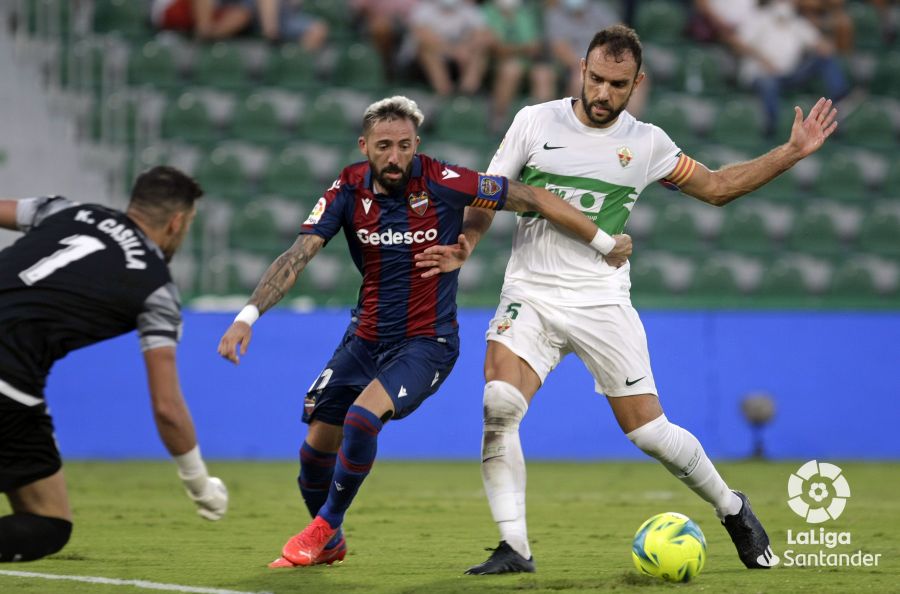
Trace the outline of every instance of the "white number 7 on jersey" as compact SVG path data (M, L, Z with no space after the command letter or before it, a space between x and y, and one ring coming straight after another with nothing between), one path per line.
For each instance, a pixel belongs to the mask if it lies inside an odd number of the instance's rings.
M86 235L74 235L61 239L59 243L67 246L42 259L32 266L20 272L19 276L25 284L30 286L71 263L81 259L94 252L105 249L105 244L97 238Z

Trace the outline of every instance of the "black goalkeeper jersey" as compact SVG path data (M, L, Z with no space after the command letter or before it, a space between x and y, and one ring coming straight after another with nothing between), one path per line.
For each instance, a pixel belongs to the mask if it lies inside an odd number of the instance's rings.
M73 350L138 329L143 350L176 344L181 330L180 301L162 252L124 213L98 205L75 203L61 197L24 199L17 204L17 225L26 233L12 245L0 252L0 396L0 407L13 405L10 399L29 406L41 404L47 376L54 362Z

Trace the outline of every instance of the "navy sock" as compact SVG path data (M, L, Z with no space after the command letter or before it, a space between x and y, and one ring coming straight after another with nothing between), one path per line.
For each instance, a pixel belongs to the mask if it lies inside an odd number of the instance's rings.
M338 455L334 476L326 502L317 514L322 517L333 527L338 527L342 524L345 513L370 470L375 460L377 449L377 437L383 425L380 419L365 408L354 405L348 410L343 427L343 440Z
M314 448L304 441L299 453L300 463L300 472L298 476L298 485L305 503L312 517L316 516L327 498L329 489L333 477L337 453L323 452ZM337 545L343 536L341 531L338 531L325 548L331 548Z

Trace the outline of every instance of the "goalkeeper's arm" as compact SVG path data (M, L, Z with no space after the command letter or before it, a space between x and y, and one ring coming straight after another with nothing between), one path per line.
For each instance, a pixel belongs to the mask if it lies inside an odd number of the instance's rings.
M209 520L218 520L226 513L228 501L227 489L219 478L209 476L198 447L194 425L180 388L174 347L167 346L146 350L144 356L155 423L161 439L178 466L178 474L184 484L188 495L197 505L198 514Z

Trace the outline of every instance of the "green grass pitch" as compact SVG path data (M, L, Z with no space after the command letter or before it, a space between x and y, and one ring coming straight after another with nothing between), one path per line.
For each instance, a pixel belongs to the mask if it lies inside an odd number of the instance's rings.
M878 567L783 567L768 571L745 571L711 509L655 463L530 463L528 481L529 526L538 572L532 575L463 576L464 568L486 559L485 547L496 546L498 537L482 492L478 463L377 462L344 524L350 552L341 566L270 570L265 565L278 555L282 543L309 521L295 485L295 463L212 462L209 467L226 481L231 493L231 507L225 519L215 524L200 520L182 491L171 462L67 463L66 470L75 517L74 537L60 554L37 562L0 565L0 570L101 577L253 592L367 593L390 592L711 592L900 592L900 465L893 463L835 462L842 467L853 492L842 517L823 526L829 531L850 531L853 541L832 551L881 553ZM697 521L708 539L708 561L702 573L690 584L668 584L638 575L630 559L631 538L643 519L663 511L681 511ZM807 553L820 548L786 544L787 534L810 527L786 506L787 476L801 465L797 463L722 463L719 468L730 484L747 492L768 530L778 554L790 547ZM17 577L0 574L0 593L135 593L152 591L135 587ZM0 505L0 514L9 513L5 500Z

